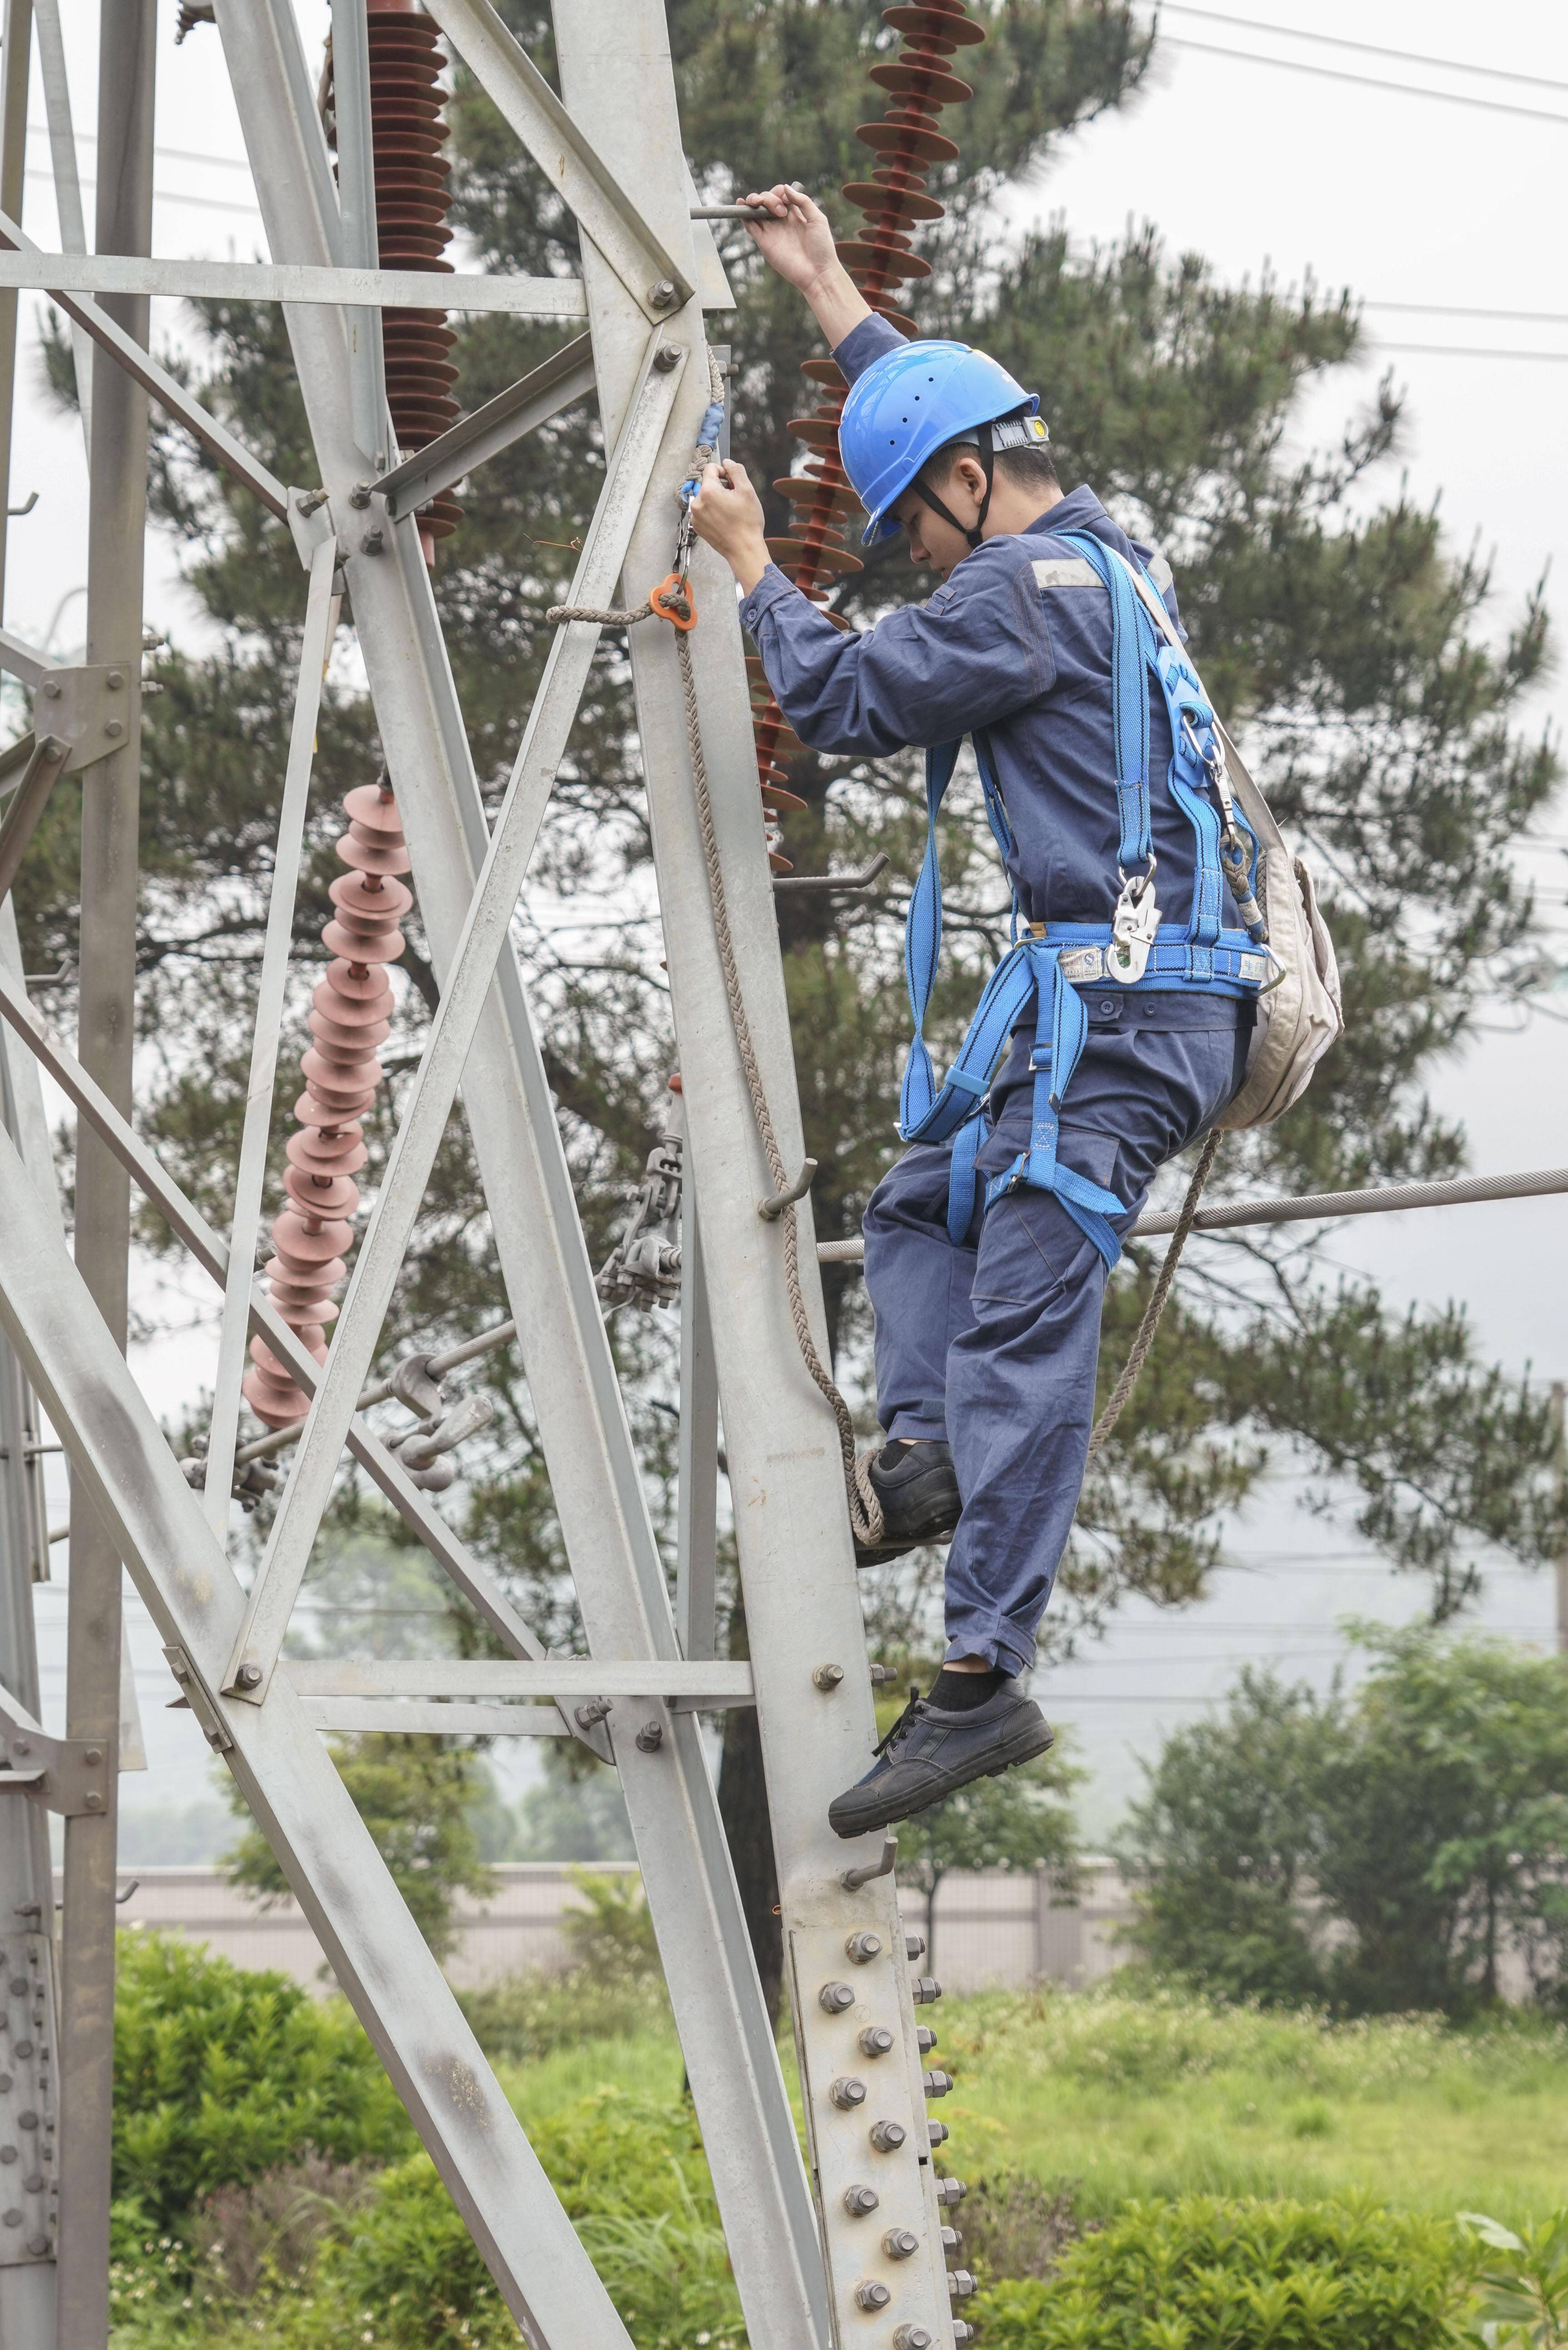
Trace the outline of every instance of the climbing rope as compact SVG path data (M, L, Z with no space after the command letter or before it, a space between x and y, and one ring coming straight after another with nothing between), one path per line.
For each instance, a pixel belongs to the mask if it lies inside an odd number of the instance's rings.
M1090 1433L1086 1463L1092 1466L1113 1430L1133 1390L1152 1346L1187 1239L1193 1227L1203 1191L1214 1163L1220 1138L1218 1128L1208 1136L1190 1181L1170 1243L1130 1351L1113 1392Z
M692 536L689 506L704 468L715 459L722 417L722 381L711 349L708 353L711 399L680 494L681 514L675 569L640 607L626 609L557 605L545 611L549 625L583 620L601 626L628 627L656 616L670 621L675 636L696 806L725 993L755 1123L775 1195L790 1192L793 1180L782 1155L747 1014L731 924L701 736L696 683L689 639L697 611L686 579ZM851 1410L820 1356L812 1331L801 1278L798 1222L794 1200L768 1202L768 1218L782 1224L785 1288L795 1340L805 1369L833 1411L838 1432L852 1530L857 1544L874 1547L884 1533L882 1508L869 1477L870 1457L857 1457Z

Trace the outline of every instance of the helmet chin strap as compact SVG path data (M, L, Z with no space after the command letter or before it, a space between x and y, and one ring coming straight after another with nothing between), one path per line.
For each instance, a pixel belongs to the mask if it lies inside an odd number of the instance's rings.
M994 456L992 425L988 421L978 428L977 453L984 477L984 491L973 526L965 526L922 478L915 484L923 502L964 538L972 550L982 544L983 527L989 511L993 487Z

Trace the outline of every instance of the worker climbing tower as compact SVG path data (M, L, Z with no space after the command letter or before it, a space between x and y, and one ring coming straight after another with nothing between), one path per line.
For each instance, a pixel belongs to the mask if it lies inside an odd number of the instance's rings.
M571 1738L619 1776L753 2350L946 2350L968 2337L954 2180L940 2176L930 1981L898 1913L891 1838L836 1839L827 1803L866 1768L876 1728L851 1541L853 1429L831 1378L758 776L776 787L788 736L753 719L731 579L683 527L680 490L718 435L726 275L689 178L662 0L555 0L553 78L545 78L488 0L331 0L330 54L310 54L291 0L192 0L181 36L221 46L253 172L269 258L250 264L149 260L158 16L155 0L106 0L100 62L99 255L38 252L18 215L31 25L48 99L62 223L79 218L57 0L5 0L0 239L71 321L92 444L89 660L66 668L0 630L0 661L34 693L35 733L0 761L20 782L0 835L1 891L58 775L87 767L80 1027L74 1052L30 1007L6 904L0 928L0 1402L18 1433L0 1471L0 1586L14 1595L42 1560L28 1430L45 1411L70 1461L72 1658L66 1736L37 1721L24 1613L0 1611L0 1733L36 1761L11 1802L65 1816L65 1896L57 1955L47 1931L47 1845L0 1838L0 1898L35 1920L6 1950L36 2009L38 2166L0 2243L0 2334L15 2350L102 2350L106 2331L120 1561L159 1627L173 1690L242 1788L533 2350L618 2350L627 2334L341 1783L322 1738L334 1731ZM276 523L257 558L300 580L303 625L230 1229L219 1233L139 1136L132 1066L141 537L149 401L195 438ZM605 627L629 644L683 1099L608 1285L596 1285L510 923ZM605 480L498 806L482 797L431 582L464 478L555 414L592 396L601 428ZM445 1389L461 1360L490 1344L512 1347L527 1381L586 1640L581 1654L553 1655L436 1503L474 1403ZM354 1461L488 1627L489 1657L299 1663L284 1639L344 1459ZM921 174L949 151L935 114L965 94L948 61L981 34L956 0L888 11L906 47L871 69L889 98L849 257L876 307L922 269L909 240L940 209ZM266 1175L323 672L350 623L386 765L348 795L278 1201ZM146 349L151 292L281 303L313 456L289 484ZM471 75L576 224L581 272L535 278L454 268L449 253L442 78L449 63ZM123 1359L131 1187L223 1296L205 1448L178 1461ZM505 1289L491 1331L441 1357L386 1319L459 1093ZM698 1724L731 1706L755 1707L766 1773L806 2134L804 2156L759 1982ZM683 1339L681 1544L673 1608L604 1325L611 1295L670 1295L679 1253ZM440 997L367 1220L358 1191L405 916L416 903ZM448 317L466 310L559 324L555 353L472 415L460 413ZM791 553L807 585L847 567L830 400L816 420ZM752 1659L715 1656L716 1419L721 1407ZM76 1253L63 1238L39 1084L45 1071L78 1119ZM246 1586L231 1560L234 1496L253 1502L272 1477L275 1509L260 1565Z

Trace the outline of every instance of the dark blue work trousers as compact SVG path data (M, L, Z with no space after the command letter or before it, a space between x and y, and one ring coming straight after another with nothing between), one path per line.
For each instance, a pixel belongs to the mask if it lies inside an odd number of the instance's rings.
M975 1217L966 1247L953 1248L947 1236L950 1146L913 1146L877 1187L865 1219L865 1274L875 1313L878 1419L889 1438L948 1438L963 1505L945 1573L948 1657L977 1656L1011 1672L1027 1671L1078 1502L1094 1410L1106 1263L1052 1193L1020 1187ZM1062 1108L1059 1156L1067 1166L1116 1193L1132 1222L1159 1167L1204 1131L1239 1084L1252 1015L1228 999L1197 995L1133 998L1084 990L1091 1031ZM1030 1142L1033 1023L1018 1031L992 1095L994 1126L978 1158L981 1179L1009 1168Z

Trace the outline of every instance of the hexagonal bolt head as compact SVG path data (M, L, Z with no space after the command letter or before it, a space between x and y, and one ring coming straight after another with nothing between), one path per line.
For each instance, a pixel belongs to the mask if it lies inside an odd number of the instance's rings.
M915 2004L933 2003L942 1997L941 1986L936 1979L926 1977L916 1977L911 1983L911 1997Z
M837 1663L823 1663L815 1668L812 1674L812 1679L815 1687L823 1692L831 1692L841 1685L845 1678L845 1669Z
M896 2121L883 2120L874 2125L869 2133L871 2144L878 2152L888 2153L898 2150L905 2142L907 2134L903 2126Z
M905 1954L908 1960L912 1963L916 1961L925 1954L927 1944L925 1939L917 1933L908 1932L905 1935Z
M893 2350L933 2350L934 2338L928 2329L917 2324L905 2324L897 2329L893 2337Z
M948 2282L950 2298L957 2300L971 2296L977 2291L977 2280L971 2272L959 2269L949 2272Z
M895 2046L895 2035L888 2027L870 2026L859 2033L857 2043L863 2054L873 2059L887 2055Z
M656 1720L648 1721L641 1725L636 1732L635 1743L639 1751L650 1754L659 1750L663 1742L663 1724Z
M946 2254L956 2254L961 2251L963 2240L960 2230L945 2224L940 2230L940 2240Z
M847 1957L857 1965L867 1964L879 1955L883 1947L880 1937L867 1930L852 1934L846 1939L845 1947Z
M670 372L679 365L681 355L680 347L667 343L659 346L655 354L653 365L658 372Z
M945 2208L951 2208L961 2202L967 2195L967 2185L955 2178L948 2178L936 2181L935 2186L935 2196L938 2203Z
M854 2004L856 1995L851 1986L843 1981L834 1981L824 1984L818 1994L819 2005L830 2014L841 2013Z
M832 2102L841 2109L853 2110L864 2103L867 2096L866 2084L852 2076L840 2076L832 2083L829 2093Z
M883 2251L890 2260L901 2261L911 2257L919 2249L919 2240L912 2230L906 2229L892 2229L886 2232L882 2239Z
M930 2121L926 2124L929 2136L929 2143L933 2148L946 2141L950 2135L948 2126L939 2121Z
M935 2031L924 2026L918 2026L917 2031L917 2044L921 2054L929 2054L938 2043L938 2035Z
M890 2288L879 2280L867 2280L857 2286L854 2296L857 2305L864 2311L876 2311L886 2308L890 2303L892 2296Z
M845 2190L843 2199L846 2210L854 2217L864 2217L878 2208L879 2198L875 2189L865 2184L853 2184Z
M263 1669L259 1664L248 1663L241 1666L235 1673L235 1687L246 1690L253 1690L260 1686L264 1677Z
M966 2323L960 2321L954 2323L953 2333L955 2345L963 2345L972 2343L976 2339L974 2329Z
M677 289L674 284L666 278L655 282L649 289L649 303L656 308L668 309L677 299Z
M950 2093L953 2085L951 2076L942 2070L930 2070L922 2074L922 2085L927 2098L937 2098L944 2096Z

